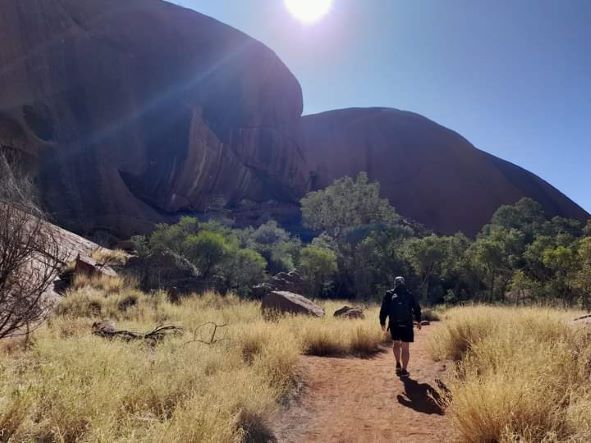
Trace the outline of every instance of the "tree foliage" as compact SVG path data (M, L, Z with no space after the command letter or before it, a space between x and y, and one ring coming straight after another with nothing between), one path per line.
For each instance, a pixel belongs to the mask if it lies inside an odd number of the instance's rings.
M591 309L591 221L585 226L580 221L558 217L548 218L538 202L525 198L513 204L500 207L473 240L460 233L452 236L437 235L397 215L393 207L380 194L379 184L370 182L365 173L361 173L354 179L347 177L337 180L325 189L309 193L301 200L303 223L318 234L309 244L305 244L271 220L255 228L234 229L225 222L200 222L193 218L183 218L175 225L159 225L153 234L137 244L149 251L169 249L191 261L206 279L223 282L223 287L247 295L251 287L278 272L299 270L308 284L308 296L347 297L366 300L382 298L384 291L391 288L397 275L405 275L408 285L428 303L455 303L471 300L494 302L561 302L567 305L579 304Z
M337 258L336 253L332 250L313 245L309 245L301 250L300 265L300 269L309 289L311 295L318 296L322 294L330 285L337 270Z
M388 224L393 223L399 218L387 199L380 197L380 187L378 183L370 182L366 173L362 172L355 179L345 177L336 181L325 189L309 193L301 201L303 220L305 226L317 231L325 231L333 237L338 237L345 229L360 226L374 224Z

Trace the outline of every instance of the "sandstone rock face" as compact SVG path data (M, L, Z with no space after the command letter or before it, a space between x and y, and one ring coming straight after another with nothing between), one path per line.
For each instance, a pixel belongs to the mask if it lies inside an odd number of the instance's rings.
M583 220L589 216L584 210L540 178L516 166L477 149L458 134L416 114L392 109L375 108L371 109L348 109L307 116L302 119L301 128L303 140L302 145L313 187L320 188L345 175L355 176L359 171L366 171L371 179L380 181L383 194L401 214L443 233L454 233L461 230L467 234L475 234L501 205L514 203L524 197L530 197L542 204L549 216L559 215Z
M180 210L204 212L220 206L237 207L244 201L277 203L293 201L300 193L304 182L297 169L302 160L292 135L302 111L302 93L298 82L272 51L240 32L210 18L158 0L3 0L0 24L0 147L20 152L27 165L37 168L46 203L62 225L87 233L104 230L123 236L150 228L152 223Z
M541 179L515 166L476 149L461 136L415 114L389 109L353 109L302 117L302 95L299 83L276 55L264 45L234 29L205 16L159 0L2 0L0 29L0 150L9 152L37 176L46 206L61 225L79 233L100 237L112 234L119 239L150 230L155 222L170 221L179 214L229 211L245 223L255 223L268 215L285 222L298 223L298 200L309 190L330 184L332 180L366 170L372 179L381 181L383 192L401 214L447 234L459 230L472 234L479 230L498 206L528 196L540 201L549 214L585 219L588 214Z
M324 317L324 310L310 300L298 294L286 291L273 291L263 298L261 307L264 315L272 315L273 313L286 314L300 314L309 315L317 317Z

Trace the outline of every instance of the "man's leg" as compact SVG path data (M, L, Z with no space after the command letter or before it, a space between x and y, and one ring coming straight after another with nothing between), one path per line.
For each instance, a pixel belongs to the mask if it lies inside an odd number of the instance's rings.
M396 341L393 342L393 352L394 356L397 366L399 366L401 361L401 342L396 340Z
M406 370L409 362L410 357L410 353L409 346L410 348L410 343L406 342L401 342L402 366L403 369ZM400 346L399 348L399 354L400 352Z

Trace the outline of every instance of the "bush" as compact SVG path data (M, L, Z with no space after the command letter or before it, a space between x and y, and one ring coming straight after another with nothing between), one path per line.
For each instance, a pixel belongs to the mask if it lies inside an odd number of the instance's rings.
M197 266L204 278L210 277L213 272L217 270L223 261L226 260L230 252L231 248L227 241L222 234L216 232L204 231L188 236L183 243L183 250L186 257Z
M253 250L249 249L239 249L230 254L223 266L221 271L227 282L228 289L236 291L241 295L248 295L251 288L264 279L264 273L266 265L266 261L260 254Z
M310 245L303 249L301 253L299 268L312 296L318 296L322 294L323 290L330 282L337 270L337 256L332 250Z

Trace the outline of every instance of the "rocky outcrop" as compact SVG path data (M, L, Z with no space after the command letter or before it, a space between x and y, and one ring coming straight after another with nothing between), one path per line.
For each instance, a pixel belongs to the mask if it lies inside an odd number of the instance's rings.
M292 271L288 272L281 272L275 275L267 282L258 285L252 288L252 295L254 298L261 299L273 291L284 291L296 293L301 293L305 292L305 287L306 285L301 275L296 271Z
M512 204L525 196L540 202L549 216L559 215L582 220L590 216L585 211L543 180L525 170L477 149L458 134L414 113L382 108L367 109L347 109L303 117L301 125L303 153L307 161L308 175L313 178L313 187L320 188L345 175L355 176L359 171L366 171L371 179L380 182L382 192L402 215L443 233L454 233L459 230L472 235L488 222L496 209L503 204Z
M95 260L90 257L86 256L79 255L75 261L75 265L74 272L78 274L84 274L93 277L103 276L108 277L116 277L117 273L109 266L105 264L100 264Z
M478 231L500 204L512 203L525 196L538 200L549 214L586 219L587 213L547 183L524 170L478 150L459 135L415 114L389 109L351 109L301 117L303 103L300 85L278 57L261 43L232 28L201 14L158 0L3 0L0 29L0 148L36 174L45 204L60 225L84 234L114 240L150 230L155 222L172 220L179 214L228 213L244 223L256 223L270 216L292 225L298 223L298 200L309 190L317 189L342 176L367 171L371 179L381 181L383 193L402 215L447 234L461 229L470 235Z
M272 291L263 298L261 306L264 317L272 316L275 314L301 314L319 317L324 317L324 310L310 300L298 294L285 291Z
M248 36L210 18L159 0L4 0L0 20L0 147L19 152L29 167L37 169L46 204L62 225L87 233L114 232L118 237L140 232L180 210L202 212L249 205L243 202L265 202L270 209L281 209L283 202L294 202L305 185L298 168L303 159L292 137L303 107L300 84L272 51Z

